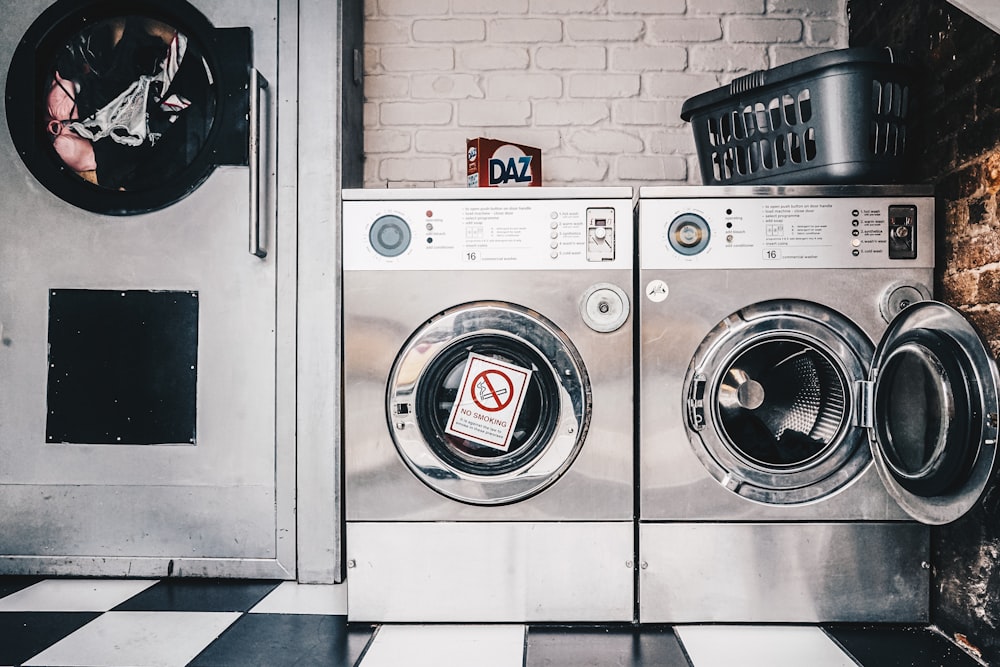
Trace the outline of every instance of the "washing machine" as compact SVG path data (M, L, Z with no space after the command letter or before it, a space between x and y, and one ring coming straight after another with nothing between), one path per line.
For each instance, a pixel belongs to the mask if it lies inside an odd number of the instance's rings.
M724 622L927 621L931 569L928 525L950 522L969 509L983 491L995 459L997 421L996 368L979 335L957 311L932 300L935 200L928 188L895 186L642 188L638 200L639 279L639 619L644 622Z
M590 188L368 189L343 191L344 387L344 448L348 613L350 620L439 622L630 621L634 610L633 330L632 321L633 204L631 187Z

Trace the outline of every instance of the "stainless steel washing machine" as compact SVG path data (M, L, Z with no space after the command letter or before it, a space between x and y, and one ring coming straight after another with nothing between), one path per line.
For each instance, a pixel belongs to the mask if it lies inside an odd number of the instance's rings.
M994 463L997 425L996 367L978 335L957 311L930 300L934 259L934 197L926 187L760 187L643 188L638 199L639 303L639 619L644 622L711 622L927 621L929 610L929 525L951 521L967 511L980 496Z
M345 484L348 614L353 621L629 621L634 609L632 268L634 243L631 187L420 190L345 190L343 203Z

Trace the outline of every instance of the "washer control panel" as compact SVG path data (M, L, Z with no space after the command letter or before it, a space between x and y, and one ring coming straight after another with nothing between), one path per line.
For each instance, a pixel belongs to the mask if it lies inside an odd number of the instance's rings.
M757 197L639 198L640 269L673 268L831 268L934 267L934 197L802 197L761 196Z
M597 268L631 268L633 253L633 202L631 198L613 199L581 199L385 200L348 200L344 202L343 229L343 261L345 270L515 270Z

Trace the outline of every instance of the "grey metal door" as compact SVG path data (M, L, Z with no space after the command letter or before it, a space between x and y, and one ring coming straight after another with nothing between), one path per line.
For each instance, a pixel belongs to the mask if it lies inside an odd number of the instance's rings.
M277 437L277 329L279 306L274 161L276 153L279 0L249 3L227 0L108 2L26 0L8 8L0 30L0 85L6 92L0 148L0 470L0 571L124 576L294 576L294 441ZM104 69L114 67L125 44L148 69L124 92L102 91L103 101L84 108L85 95L111 80ZM144 101L146 112L128 114L128 100ZM131 164L132 152L143 152L145 163Z

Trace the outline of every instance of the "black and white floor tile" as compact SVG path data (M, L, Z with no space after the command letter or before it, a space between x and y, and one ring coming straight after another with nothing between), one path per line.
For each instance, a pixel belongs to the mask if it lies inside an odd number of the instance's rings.
M0 577L0 666L53 667L84 666L113 667L249 667L253 666L412 667L607 667L616 666L713 667L974 667L979 664L932 629L900 626L714 625L658 626L395 624L376 625L347 623L346 587L303 585L293 582L171 579L142 580Z

